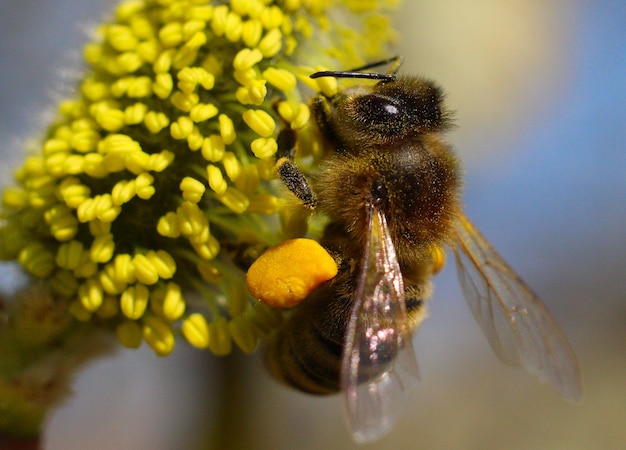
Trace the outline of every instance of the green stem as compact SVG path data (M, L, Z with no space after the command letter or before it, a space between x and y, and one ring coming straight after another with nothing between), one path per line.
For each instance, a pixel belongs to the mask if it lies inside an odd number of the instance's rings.
M35 448L48 414L71 393L71 384L76 373L89 361L113 348L110 333L104 333L92 325L78 322L71 317L63 300L53 297L47 289L40 284L17 293L11 301L0 299L0 308L4 319L0 325L0 448Z

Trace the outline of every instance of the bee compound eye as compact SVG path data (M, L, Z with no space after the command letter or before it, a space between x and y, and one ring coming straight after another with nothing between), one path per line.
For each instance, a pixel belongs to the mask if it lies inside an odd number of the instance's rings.
M357 112L363 122L371 125L386 124L396 119L402 113L402 107L396 100L386 97L378 95L368 95L363 97L359 101L359 107Z

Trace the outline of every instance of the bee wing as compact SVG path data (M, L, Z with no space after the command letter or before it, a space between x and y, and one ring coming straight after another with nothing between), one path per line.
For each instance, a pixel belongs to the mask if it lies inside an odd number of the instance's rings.
M348 325L346 341L342 358L340 381L344 396L348 422L356 442L361 443L375 440L389 431L401 415L408 397L407 393L414 385L418 377L417 364L412 344L404 296L403 279L384 215L378 208L369 207L368 234L364 257Z
M456 223L457 245L454 250L458 274L465 296L476 319L479 323L491 346L501 360L509 365L521 365L528 371L555 388L566 398L572 400L580 399L582 392L582 381L576 357L565 336L552 316L537 296L509 266L484 237L465 216L461 215Z

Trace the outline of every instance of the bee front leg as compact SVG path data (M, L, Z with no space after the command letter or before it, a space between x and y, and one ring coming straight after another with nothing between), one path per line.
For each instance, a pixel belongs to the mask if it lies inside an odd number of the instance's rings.
M302 203L307 209L314 210L317 204L317 199L310 186L304 174L300 169L295 162L295 156L297 141L296 132L290 128L284 128L279 134L277 139L278 147L276 155L277 159L276 167L278 175L284 184Z
M328 99L320 94L311 101L311 109L316 121L317 126L320 132L328 142L333 143L337 152L344 153L341 139L340 139L331 119L333 113Z

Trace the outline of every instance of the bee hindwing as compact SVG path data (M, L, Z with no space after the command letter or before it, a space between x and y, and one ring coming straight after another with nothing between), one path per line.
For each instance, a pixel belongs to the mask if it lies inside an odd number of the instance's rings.
M582 383L577 361L574 353L561 329L538 297L510 267L468 219L461 215L456 224L457 245L454 249L458 273L465 296L476 319L479 323L491 346L501 360L510 365L521 365L528 371L554 387L567 399L578 400L582 394Z

